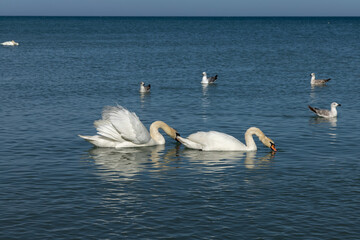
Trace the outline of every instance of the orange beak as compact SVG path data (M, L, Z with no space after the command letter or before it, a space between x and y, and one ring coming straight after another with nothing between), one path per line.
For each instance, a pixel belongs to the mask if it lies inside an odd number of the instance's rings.
M275 144L271 144L271 147L270 148L275 152L278 150L275 148Z

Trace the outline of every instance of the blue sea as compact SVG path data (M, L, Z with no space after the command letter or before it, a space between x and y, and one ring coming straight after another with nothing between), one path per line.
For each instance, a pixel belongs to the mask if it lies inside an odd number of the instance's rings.
M14 40L20 44L15 47L0 46L0 239L295 239L359 239L360 229L360 67L360 18L323 17L319 18L214 18L60 17L0 17L0 42ZM96 148L76 135L95 135L94 121L100 119L103 107L120 105L136 113L147 129L153 121L162 120L174 128L184 137L194 132L214 130L229 134L244 142L244 133L249 127L256 126L275 142L278 152L273 153L255 138L258 148L257 152L205 152L187 149L167 136L164 146L123 149ZM316 117L307 107L329 108L333 101L340 103L338 118L328 120ZM310 87L310 75L313 71L318 78L331 78L326 87ZM204 70L210 76L219 75L216 84L205 87L200 84ZM152 86L150 94L139 94L140 81Z

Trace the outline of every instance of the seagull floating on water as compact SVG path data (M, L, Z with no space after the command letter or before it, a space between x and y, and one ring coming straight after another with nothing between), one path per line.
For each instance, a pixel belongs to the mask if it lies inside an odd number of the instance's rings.
M218 76L216 75L212 77L207 77L207 76L206 72L204 72L202 73L203 77L201 83L204 84L210 84L214 83L217 79Z
M9 41L8 41L1 43L1 45L6 46L16 46L20 44L18 43L13 40Z
M140 83L140 88L139 92L143 93L150 92L151 85L150 84L146 86L145 87L145 83L143 82Z
M331 80L331 78L325 79L315 79L315 73L311 73L310 75L311 77L311 85L323 85L327 83L327 82Z
M331 104L331 110L324 109L320 109L312 107L309 105L308 104L309 109L315 113L318 116L326 118L330 118L337 117L337 112L336 108L337 106L341 106L342 105L335 102L334 102L332 103Z

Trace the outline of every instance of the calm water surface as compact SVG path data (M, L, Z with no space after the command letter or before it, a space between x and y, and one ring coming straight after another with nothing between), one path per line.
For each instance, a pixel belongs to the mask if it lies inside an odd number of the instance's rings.
M305 239L358 239L360 231L360 166L359 162L360 72L359 18L42 18L0 17L0 42L14 39L21 44L17 47L0 47L0 188L0 239ZM246 128L257 126L275 141L279 151L274 155L258 141L258 152L203 152L186 149L167 136L165 146L118 150L95 148L76 134L92 135L96 133L93 121L99 119L104 105L121 105L136 113L147 128L154 120L162 120L178 130L183 137L200 130L216 130L230 134L243 141ZM333 101L341 103L338 119L328 120L316 118L307 108L307 104L327 109ZM319 78L333 78L326 87L310 88L310 72L315 72ZM202 88L200 83L203 70L210 75L219 74L218 84ZM140 80L152 84L152 92L143 96L138 93Z

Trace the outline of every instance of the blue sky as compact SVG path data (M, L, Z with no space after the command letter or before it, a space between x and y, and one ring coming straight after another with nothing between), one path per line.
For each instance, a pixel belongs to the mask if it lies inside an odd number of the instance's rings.
M0 0L0 16L78 16L360 16L360 0Z

